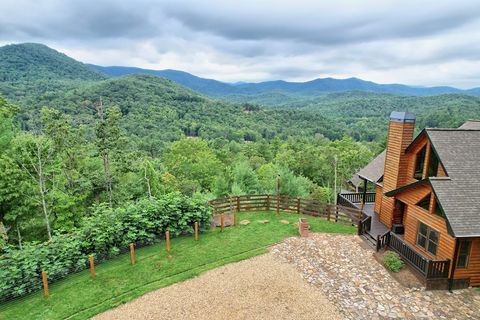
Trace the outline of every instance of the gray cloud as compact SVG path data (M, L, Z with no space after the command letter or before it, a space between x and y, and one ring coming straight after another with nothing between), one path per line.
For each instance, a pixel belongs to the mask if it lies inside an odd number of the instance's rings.
M480 76L474 71L480 69L480 2L461 0L455 2L399 0L385 1L362 0L320 1L297 0L285 1L195 1L191 0L163 1L146 0L128 1L102 0L69 1L53 0L3 0L0 4L0 43L33 41L42 42L85 62L107 65L132 65L157 69L174 68L225 81L257 81L281 78L288 80L306 80L318 77L360 77L379 82L403 82L422 85L450 84L465 87L480 85Z

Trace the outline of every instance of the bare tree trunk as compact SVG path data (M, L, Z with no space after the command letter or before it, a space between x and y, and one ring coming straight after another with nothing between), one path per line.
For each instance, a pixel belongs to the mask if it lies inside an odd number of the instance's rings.
M22 241L21 233L20 232L18 222L16 226L18 241L18 243L20 250L23 250Z
M152 198L151 187L150 183L150 179L147 176L147 166L144 166L144 179L146 180L148 193L150 199Z
M40 144L37 144L37 148L38 168L37 172L38 176L38 182L39 190L41 197L42 208L44 215L47 231L48 237L50 241L52 237L51 234L51 229L49 220L49 216L45 197L46 193L45 184L45 179L43 171L42 154L42 149Z

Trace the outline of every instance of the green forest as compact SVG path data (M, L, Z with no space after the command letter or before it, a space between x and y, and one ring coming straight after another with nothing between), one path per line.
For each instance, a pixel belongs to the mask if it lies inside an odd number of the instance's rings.
M407 97L361 92L333 93L314 98L281 99L264 96L244 102L218 100L199 94L172 81L152 75L132 75L113 79L45 46L29 45L0 48L0 220L0 251L4 257L20 260L36 253L64 257L66 262L59 263L57 274L64 274L76 268L71 256L75 250L87 253L97 247L108 256L117 254L121 242L136 240L153 241L155 235L168 228L178 233L190 232L189 226L192 221L203 221L206 228L209 219L208 200L216 197L254 193L276 193L277 175L281 176L281 194L334 202L335 183L338 191L344 181L384 149L388 114L394 110L416 112L418 119L418 129L425 127L456 127L469 118L480 118L480 98L460 95L448 95L428 97ZM14 290L5 278L12 277L18 279L39 272L41 261L39 257L33 265L19 267L0 274L0 289ZM82 235L72 248L67 249L69 234ZM156 217L157 208L164 208L165 215ZM148 225L149 219L159 219L160 224ZM29 290L19 288L18 296ZM120 241L115 233L126 236ZM62 243L56 247L47 243Z

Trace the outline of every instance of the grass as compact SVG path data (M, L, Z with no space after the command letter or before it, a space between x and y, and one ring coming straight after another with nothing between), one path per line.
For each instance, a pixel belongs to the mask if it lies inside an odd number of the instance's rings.
M50 285L50 296L44 299L42 291L28 296L21 299L0 305L0 319L87 319L94 315L122 304L153 290L194 277L208 270L230 263L246 259L267 252L266 246L282 241L286 237L298 235L298 230L294 224L298 219L298 215L281 213L277 216L273 213L239 213L237 220L247 219L251 221L250 225L225 228L222 234L219 229L200 234L199 241L194 241L192 236L188 236L172 239L170 253L166 252L164 240L157 244L136 250L136 264L131 267L129 253L125 254L101 264L96 267L97 276L95 280L91 279L88 270L68 277L61 281ZM313 232L340 233L355 234L356 228L307 216ZM291 221L289 225L279 223L281 219ZM266 225L257 220L271 220Z

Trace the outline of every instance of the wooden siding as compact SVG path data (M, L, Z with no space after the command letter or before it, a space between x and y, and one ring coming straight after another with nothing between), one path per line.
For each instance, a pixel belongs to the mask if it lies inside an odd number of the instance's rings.
M413 141L414 124L410 123L405 123L390 121L389 125L388 134L385 163L383 185L383 192L387 192L396 189L401 186L405 185L407 179L408 157L405 153L406 148ZM395 202L394 199L382 195L381 211L379 215L380 221L390 228L392 227L392 222Z
M406 215L404 218L404 224L405 230L404 237L405 241L413 246L424 255L435 260L453 259L455 247L455 238L454 238L448 234L447 225L445 219L434 214L432 205L429 212L415 204L432 192L429 185L422 185L417 187L405 190L397 195L396 198L407 205L406 211ZM425 224L439 233L439 240L436 255L431 254L423 248L416 244L416 240L419 224L420 222ZM434 196L432 193L432 203L434 200Z
M442 165L439 163L438 171L437 172L437 176L440 177L445 177L447 176L445 171Z
M428 140L424 134L423 136L418 139L413 147L409 151L407 155L408 160L407 161L407 173L405 181L405 184L410 184L415 182L419 180L414 178L415 167L416 163L417 154L423 147L427 146L427 151L431 150L430 145ZM429 157L428 151L425 156L426 161ZM425 160L424 171L428 164Z
M383 190L382 186L376 185L375 193L376 193L375 197L375 201L374 212L379 213L380 213L382 200Z
M408 162L408 158L405 154L405 150L412 141L413 138L414 124L408 123L400 123L391 121L389 125L387 146L386 155L384 175L383 185L384 193L395 189L405 184L407 174L406 170Z
M470 286L480 286L480 238L471 238L466 240L471 240L472 244L468 263L467 268L457 268L455 271L454 278L459 279L470 278Z

